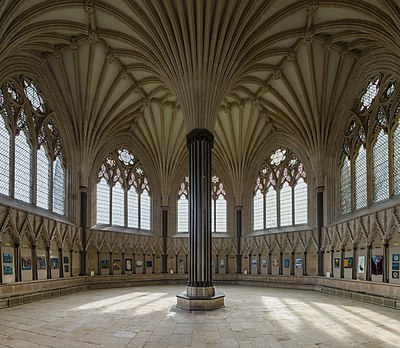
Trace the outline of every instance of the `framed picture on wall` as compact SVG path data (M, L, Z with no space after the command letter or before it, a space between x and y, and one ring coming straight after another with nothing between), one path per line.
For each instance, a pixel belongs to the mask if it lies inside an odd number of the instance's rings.
M284 268L289 268L289 264L290 260L288 259L284 259Z
M392 270L399 270L400 269L399 266L400 265L399 262L393 262L392 265Z
M392 278L397 279L399 279L399 271L392 271Z
M46 268L46 260L45 256L39 256L37 257L37 261L38 269L41 270L45 270Z
M5 264L3 265L4 275L13 275L13 268L12 264Z
M351 257L346 257L348 258L344 258L344 268L352 268L353 266L353 258Z
M399 262L400 260L400 254L392 254L392 261L395 262Z
M262 267L265 268L267 267L267 261L268 260L264 259L262 261Z
M59 269L59 259L57 258L51 258L51 269Z
M132 259L125 259L125 270L129 272L130 271L132 271Z
M22 270L31 270L32 268L32 260L30 256L23 256L21 257L22 261Z
M272 264L274 267L278 267L279 265L279 260L278 259L274 259L272 263Z
M359 256L358 261L358 273L360 274L364 274L365 272L365 256Z
M152 266L152 262L153 261L150 260L146 261L146 266L147 268L151 268Z
M300 258L296 258L296 262L295 265L296 269L301 269L302 267L302 259Z
M3 253L3 263L5 264L9 263L13 263L13 254L11 253Z
M136 267L142 267L143 264L141 260L137 260L139 261L136 261Z
M251 268L257 268L257 262L254 258L251 263Z
M113 270L121 270L121 260L119 259L115 259L113 262Z
M69 264L64 264L64 271L65 273L69 273Z
M383 267L383 256L381 255L375 255L373 256L371 262L372 260L371 269L372 267L371 273L374 275L382 275Z
M64 256L63 259L63 263L65 264L69 264L69 257L68 256Z
M100 261L100 266L102 269L106 269L109 268L109 260L107 259L103 260Z
M340 258L334 258L334 266L335 268L339 268L340 266Z

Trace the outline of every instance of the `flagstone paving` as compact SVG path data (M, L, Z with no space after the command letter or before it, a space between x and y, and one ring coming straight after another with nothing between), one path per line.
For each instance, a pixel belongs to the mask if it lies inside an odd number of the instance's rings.
M400 310L396 310L306 290L277 289L252 286L217 286L226 293L225 308L212 312L189 312L176 308L176 293L185 289L182 285L170 286L170 285L97 290L93 290L10 308L0 310L0 347L66 347L70 348L101 347L210 347L337 347L400 347Z

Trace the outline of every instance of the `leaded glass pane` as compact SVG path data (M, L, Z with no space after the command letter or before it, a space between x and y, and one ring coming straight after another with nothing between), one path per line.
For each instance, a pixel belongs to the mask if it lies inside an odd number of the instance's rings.
M124 226L124 190L122 186L121 186L119 182L117 182L114 186L112 190L112 225L120 226Z
M29 203L31 202L31 182L32 178L31 171L31 150L25 134L22 130L19 135L15 139L15 198Z
M150 196L146 189L144 190L140 196L140 228L146 230L150 230L151 226L150 219L151 207Z
M105 224L109 225L110 223L110 189L106 180L103 177L97 185L97 201L96 205L97 209L96 219L98 224Z
M379 134L373 147L373 196L374 202L380 201L389 197L389 186L388 163L388 137L382 129Z
M268 228L277 227L277 206L276 193L275 189L271 186L270 186L266 194L265 199L265 228Z
M264 197L263 193L259 190L257 190L257 191L253 198L253 229L256 230L260 230L264 228Z
M280 225L283 226L287 226L292 225L292 189L287 182L285 182L282 187L280 191Z
M50 162L46 154L46 151L43 145L37 150L37 181L36 202L37 206L45 209L49 209L49 200L50 170Z
M179 197L178 204L178 219L177 217L178 230L177 228L178 233L188 233L189 231L189 203L187 197L183 194Z
M343 162L343 164L341 168L340 177L340 210L341 214L345 214L350 212L351 210L351 179L350 160L346 157Z
M400 121L399 121L393 137L394 143L394 191L395 195L400 194Z
M307 213L308 211L307 204L308 200L307 183L302 179L304 178L300 178L295 187L294 190L295 217L295 224L304 224L308 222L308 217Z
M225 199L223 195L219 195L218 199L216 201L216 232L227 232L227 204Z
M65 179L64 168L62 167L61 160L58 156L53 163L53 212L63 215L65 213L64 209L65 199Z
M6 127L3 117L0 114L0 194L9 195L10 171L10 135Z
M138 194L135 188L133 186L129 189L128 194L128 227L135 228L139 228L139 203Z
M378 93L379 89L379 78L378 78L374 80L376 81L371 81L367 87L366 90L361 97L361 106L360 110L362 111L369 108Z
M366 149L362 146L360 146L357 156L355 160L355 168L354 166L355 176L354 186L355 192L355 205L356 209L364 208L367 204L367 178Z

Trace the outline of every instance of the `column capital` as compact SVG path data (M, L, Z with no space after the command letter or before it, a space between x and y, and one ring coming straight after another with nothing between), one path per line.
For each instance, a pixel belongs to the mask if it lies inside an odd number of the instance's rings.
M187 135L186 138L187 146L190 146L191 143L197 140L202 140L207 141L213 148L214 136L208 129L202 128L192 129Z
M318 193L325 191L324 190L324 186L319 186L315 188L315 192Z

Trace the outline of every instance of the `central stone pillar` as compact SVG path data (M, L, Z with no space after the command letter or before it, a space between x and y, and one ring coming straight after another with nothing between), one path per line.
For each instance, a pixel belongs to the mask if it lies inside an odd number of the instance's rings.
M190 256L189 279L186 292L177 293L177 306L187 310L213 310L224 307L224 299L225 295L221 292L216 293L212 280L212 245L211 222L211 178L212 160L211 160L214 135L206 129L194 129L187 136L187 144L189 151L189 206L190 210L189 217L189 236Z

